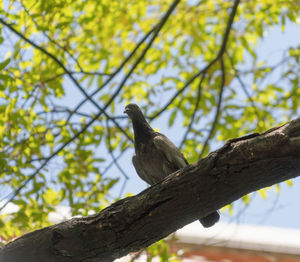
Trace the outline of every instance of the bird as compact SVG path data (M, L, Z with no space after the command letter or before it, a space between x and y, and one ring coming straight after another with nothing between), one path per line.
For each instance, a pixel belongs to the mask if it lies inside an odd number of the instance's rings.
M139 177L150 185L154 185L164 179L165 177L174 172L189 165L188 162L178 148L164 135L154 130L149 124L145 118L141 110L137 104L131 103L125 106L124 113L128 115L132 122L134 134L134 140L135 154L132 158L132 162ZM203 227L210 227L219 221L220 217L218 210L200 219L199 220Z

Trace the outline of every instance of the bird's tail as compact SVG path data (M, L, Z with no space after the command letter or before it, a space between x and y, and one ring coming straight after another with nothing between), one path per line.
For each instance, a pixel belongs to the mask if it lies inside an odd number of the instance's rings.
M203 227L207 228L212 226L219 221L220 217L219 212L217 211L214 212L208 215L207 216L200 219L199 218L200 223L204 226Z

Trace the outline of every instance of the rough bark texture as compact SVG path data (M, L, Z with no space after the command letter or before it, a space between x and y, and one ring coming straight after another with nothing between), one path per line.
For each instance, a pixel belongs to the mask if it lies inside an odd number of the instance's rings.
M175 172L159 183L134 196L120 200L95 215L82 218L75 218L68 221L27 234L3 247L0 251L0 261L10 262L77 261L109 261L145 247L166 236L187 224L196 220L238 199L244 195L259 189L300 175L300 118L280 127L274 128L262 134L254 134L244 137L231 140L222 147L197 163Z

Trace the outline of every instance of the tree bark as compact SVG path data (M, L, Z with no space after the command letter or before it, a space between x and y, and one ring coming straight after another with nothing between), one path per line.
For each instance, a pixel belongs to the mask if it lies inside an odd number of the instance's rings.
M100 261L109 261L145 247L163 238L180 228L238 199L244 195L257 190L300 175L300 118L282 126L274 128L262 134L253 134L228 141L223 147L198 162L169 175L166 179L135 196L125 198L106 208L96 215L80 218L74 218L64 222L26 234L1 248L0 253L0 261L11 262L31 262Z

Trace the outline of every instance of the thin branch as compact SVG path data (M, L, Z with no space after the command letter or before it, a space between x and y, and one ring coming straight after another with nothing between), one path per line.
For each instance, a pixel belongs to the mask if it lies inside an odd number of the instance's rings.
M199 82L197 93L196 101L194 110L192 116L191 120L185 133L180 144L179 148L183 148L182 147L193 125L197 110L198 110L201 95L202 85L203 81L205 77L205 74L203 74Z
M221 57L220 61L222 78L221 82L220 91L218 99L218 103L215 114L213 123L212 124L208 135L204 143L202 150L200 154L199 158L200 160L205 151L209 141L211 138L214 132L219 119L221 108L221 104L223 96L223 92L225 84L226 78L225 65L224 67L223 57Z
M279 67L288 62L289 62L290 59L291 61L291 57L284 57L283 59L272 66L264 66L253 68L250 70L243 70L235 69L238 73L240 75L254 74L259 71L262 71L267 69L271 70L265 73L267 74L269 74L271 73ZM228 53L227 55L229 57L230 57Z
M37 112L36 115L42 115L52 113L69 113L69 114L71 113L81 116L88 118L92 118L93 116L90 114L85 113L81 112L77 112L68 108L53 108L52 110L46 111Z
M104 76L109 76L113 75L110 73L106 73L94 71L87 71L82 70L78 71L68 71L72 74L82 74L89 75Z
M240 0L235 0L234 4L232 8L230 16L226 27L225 34L224 34L222 43L221 48L219 52L216 60L217 60L222 57L226 49L226 47L228 40L229 36L236 13L238 6L240 2Z
M103 177L114 164L114 160L112 160L105 168L103 171L102 173L101 171L101 174ZM118 160L122 157L124 153L129 147L125 148L117 157L114 158L117 160Z
M159 116L162 113L169 107L179 94L183 92L194 80L202 74L206 73L206 71L220 59L223 55L225 51L229 36L237 9L240 2L240 0L235 0L226 28L220 49L216 57L206 66L196 74L189 80L187 82L182 88L178 90L175 94L163 108L157 112L153 114L150 118L152 120Z
M83 71L69 71L69 73L73 75L78 74L92 75L101 76L111 76L111 74L109 73L94 72L93 70L93 72ZM67 74L66 72L61 72L63 73L60 73L54 76L43 81L43 83L45 83L53 81L56 79L61 77ZM88 101L88 99L85 100Z
M117 168L124 177L125 179L121 187L119 194L119 198L121 197L126 186L127 182L129 179L129 177L122 167L119 165L118 160L114 155L111 144L111 139L109 123L110 122L106 121L107 133L107 141L108 149L112 159L112 162Z
M150 121L154 120L156 118L165 111L182 92L198 77L202 74L204 74L209 67L206 67L191 78L182 88L177 91L164 107L157 112L153 114L153 115L149 117Z
M117 167L120 172L125 178L127 181L129 178L129 177L123 169L119 164L117 159L115 157L113 153L113 150L111 144L111 138L110 129L108 121L106 121L107 135L107 143L109 152L113 161L113 164Z
M249 93L245 84L242 80L238 74L236 74L236 77L243 91L249 100L251 104L251 105L254 109L255 113L257 117L258 122L260 117L259 112L257 108L259 107L256 106L254 101Z
M257 109L257 107L254 101L248 91L245 84L242 80L239 74L237 69L234 66L234 64L231 56L227 53L227 55L231 64L231 66L235 73L235 76L240 84L241 87L243 91L249 100L251 104L254 109L257 116L258 121L259 119L259 113Z

